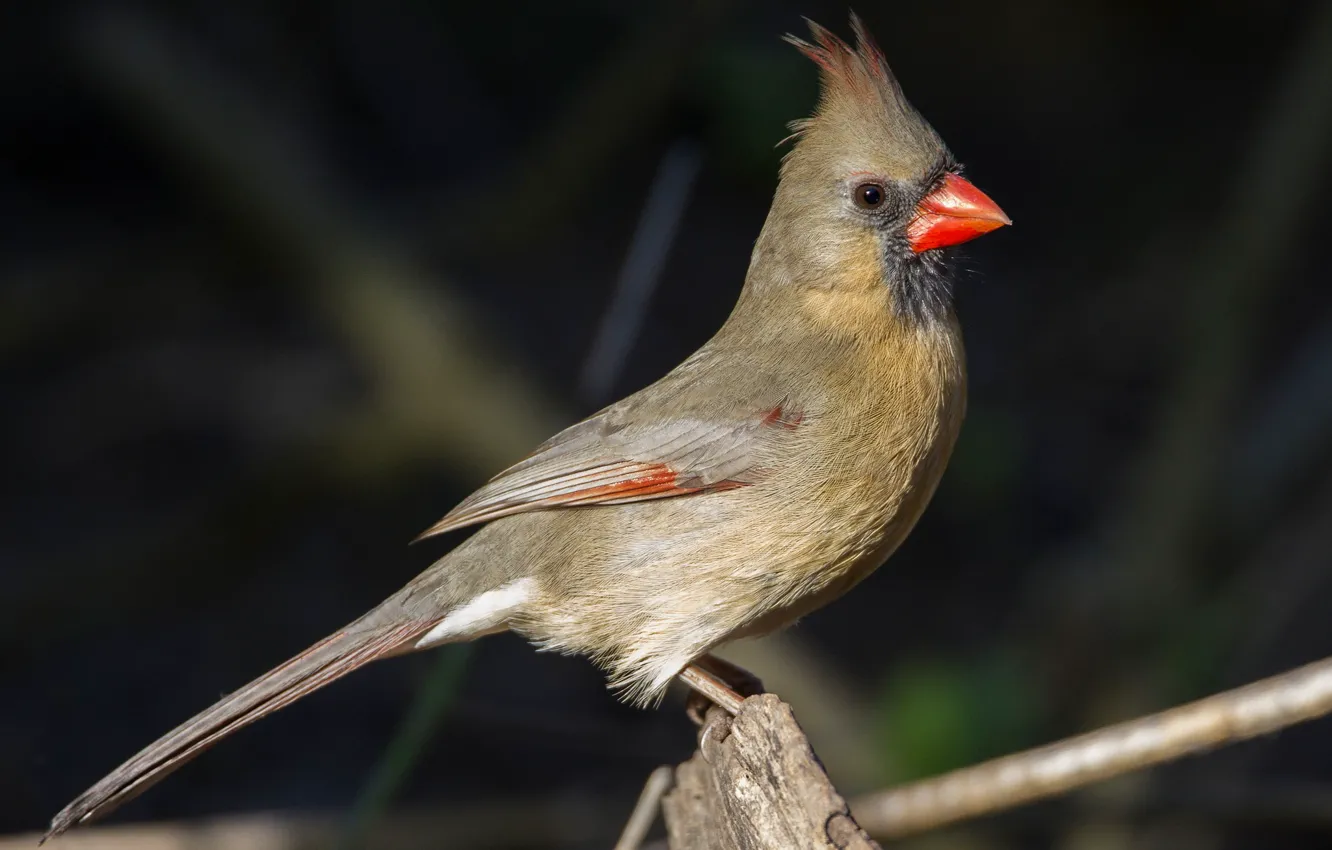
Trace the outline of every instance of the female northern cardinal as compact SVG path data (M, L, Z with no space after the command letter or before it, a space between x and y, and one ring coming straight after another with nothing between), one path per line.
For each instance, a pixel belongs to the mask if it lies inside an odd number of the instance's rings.
M998 206L966 180L937 134L907 102L880 52L854 15L855 49L812 23L813 44L788 38L821 68L821 97L815 116L800 123L735 309L714 338L658 382L565 430L473 494L422 536L489 523L369 613L211 707L144 749L55 816L48 837L114 808L234 731L375 659L510 629L544 647L589 656L608 671L611 686L640 706L654 702L677 675L732 710L740 701L708 663L708 650L730 639L774 630L839 596L880 565L905 537L929 501L953 447L965 409L965 371L945 249L1010 223Z

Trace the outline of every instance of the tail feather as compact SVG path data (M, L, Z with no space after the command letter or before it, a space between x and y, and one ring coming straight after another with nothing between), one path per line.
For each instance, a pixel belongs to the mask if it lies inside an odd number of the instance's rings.
M42 841L61 834L71 827L99 817L130 800L220 740L255 721L336 680L371 661L398 653L435 625L436 619L407 621L381 627L335 633L213 705L147 747L95 784L56 815Z

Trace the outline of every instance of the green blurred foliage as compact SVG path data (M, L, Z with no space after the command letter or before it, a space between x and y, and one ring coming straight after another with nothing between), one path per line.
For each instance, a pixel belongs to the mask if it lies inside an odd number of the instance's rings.
M363 846L370 830L391 805L429 750L438 730L457 700L460 687L473 651L472 644L457 644L435 650L436 661L417 691L412 703L390 742L360 791L348 817L340 847L349 850Z
M971 658L914 658L894 668L880 691L878 702L879 746L889 774L895 782L931 776L1035 744L1045 711L1042 690L1014 653L1002 648Z

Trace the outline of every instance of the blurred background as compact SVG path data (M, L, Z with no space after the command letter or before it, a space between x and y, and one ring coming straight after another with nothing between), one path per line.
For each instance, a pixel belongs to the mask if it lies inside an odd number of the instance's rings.
M334 2L164 2L8 3L0 14L0 504L0 834L36 831L69 799L156 736L378 602L457 541L404 545L483 481L562 426L661 376L718 328L735 300L774 186L785 122L809 114L816 94L815 67L778 39L810 17L849 35L841 2ZM888 568L784 635L730 651L792 704L841 791L850 794L933 773L1160 708L1332 654L1332 296L1324 263L1332 209L1332 4L1221 2L1202 7L1141 2L860 2L856 5L915 103L1017 225L968 246L958 296L972 375L969 420L934 505ZM250 847L594 848L611 844L651 768L687 758L695 743L678 694L646 713L617 705L594 667L499 635L465 648L380 663L237 735L115 815L116 824L209 819L159 847L216 847L231 823ZM1325 722L903 844L930 848L1297 848L1332 843L1332 723ZM86 833L80 846L125 846L150 846L137 832Z

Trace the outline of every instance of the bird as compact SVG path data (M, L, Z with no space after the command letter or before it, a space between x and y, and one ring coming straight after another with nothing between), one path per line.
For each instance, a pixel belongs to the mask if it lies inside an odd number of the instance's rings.
M898 547L926 508L947 465L966 412L966 371L962 337L953 304L955 246L1011 223L999 206L970 182L938 134L911 104L862 21L852 13L853 44L810 21L810 39L784 37L819 69L820 93L812 116L797 122L735 306L715 335L664 377L560 432L477 490L420 536L425 538L476 525L479 529L378 606L147 746L54 815L46 839L108 813L230 734L372 661L511 630L543 649L586 656L606 672L609 687L631 705L652 706L676 677L733 714L741 702L735 671L709 653L728 641L775 631L844 594L882 564Z

